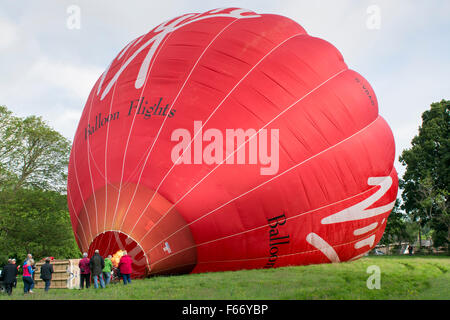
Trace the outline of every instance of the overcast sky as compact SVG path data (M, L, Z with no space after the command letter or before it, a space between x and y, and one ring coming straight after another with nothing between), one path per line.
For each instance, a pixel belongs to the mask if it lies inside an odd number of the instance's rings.
M371 83L379 101L379 112L390 124L395 136L397 159L402 150L408 147L421 122L421 113L429 108L430 103L450 98L450 1L363 0L285 1L244 0L240 1L184 1L180 0L144 1L45 0L40 1L0 0L0 105L5 105L18 116L40 115L54 128L72 141L83 108L92 86L111 61L124 46L133 39L149 31L162 22L186 13L200 12L223 7L241 7L260 13L268 13L284 15L296 21L304 27L310 35L322 38L332 43L343 55L348 66L361 74ZM73 5L80 11L79 30L73 23ZM400 173L405 172L397 160L395 166Z

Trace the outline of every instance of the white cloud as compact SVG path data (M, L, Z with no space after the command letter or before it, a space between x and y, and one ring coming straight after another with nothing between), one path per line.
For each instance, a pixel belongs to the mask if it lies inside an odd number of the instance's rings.
M52 113L46 116L46 118L54 129L59 132L64 136L69 139L73 139L74 134L77 128L80 117L82 112L81 109L75 109L59 106L58 108L63 111L60 113Z
M0 18L0 51L2 51L9 48L15 44L18 40L19 37L17 28L10 22L4 18Z
M5 104L20 115L35 114L42 115L57 127L64 120L54 114L55 109L69 121L74 122L75 113L82 110L92 86L114 56L132 39L147 32L164 21L187 12L200 12L225 5L222 1L216 0L205 2L168 0L162 3L134 1L122 2L78 0L76 4L81 8L81 30L68 30L66 26L67 13L66 8L74 3L70 0L56 2L44 0L38 3L30 2L22 6L9 4L9 16L0 11L0 51L2 55L0 62L0 104ZM226 5L246 8L257 12L284 15L298 22L312 35L328 40L342 53L349 67L361 73L373 86L378 98L381 114L389 123L396 139L397 155L408 146L420 123L420 115L433 102L445 98L449 99L450 83L447 79L450 69L448 54L450 47L448 43L450 25L446 16L450 10L450 1L420 2L377 0L358 1L350 0L333 1L325 0L307 1L289 0L277 2L266 0L229 0ZM369 30L366 25L369 15L366 10L372 4L381 8L381 24L379 30ZM70 133L68 128L75 130L76 125L68 125L64 130L66 136L72 137L74 132Z
M11 75L11 78L0 78L0 103L5 104L19 116L37 115L42 117L56 130L68 138L72 140L85 103L92 88L103 70L97 67L76 64L64 63L61 61L53 61L46 57L41 56L34 61L29 67L21 70L24 73L17 75Z
M103 71L103 70L97 67L80 65L65 63L61 61L52 61L45 57L40 57L32 66L26 76L29 79L30 83L37 82L44 82L49 86L54 87L58 90L66 90L77 98L86 99L95 83Z

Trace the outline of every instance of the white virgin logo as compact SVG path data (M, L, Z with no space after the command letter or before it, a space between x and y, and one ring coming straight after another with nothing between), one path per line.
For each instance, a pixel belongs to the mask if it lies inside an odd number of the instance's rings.
M391 188L393 181L389 175L385 177L370 177L368 180L368 185L373 186L380 186L380 188L372 195L360 202L354 205L339 212L329 216L321 220L321 224L330 224L351 221L360 220L376 216L391 211L396 201L394 201L386 205L368 209L371 206L385 195L387 191Z
M380 188L372 195L352 206L326 217L321 220L321 224L332 224L353 221L362 220L380 215L390 211L394 208L395 201L385 205L369 209L372 205L384 196L391 187L393 183L393 179L389 176L383 177L369 177L367 183L371 186L380 186ZM340 260L338 255L332 246L325 240L315 233L311 232L306 236L306 241L324 254L331 262L339 262ZM357 255L350 260L358 259L374 246L375 234L372 234L368 237L358 241L354 245L354 249L369 248L365 252ZM379 226L378 222L373 222L373 223L353 231L353 235L356 236L367 234L374 230Z
M260 15L253 14L247 15L242 14L252 12L244 9L236 9L229 12L223 12L228 9L216 9L206 13L190 14L184 15L169 24L167 21L155 28L153 32L158 33L143 44L132 54L111 79L104 89L100 99L103 100L116 82L121 74L134 59L141 52L146 48L150 46L150 48L146 56L143 60L136 79L135 82L135 88L138 89L144 85L151 61L157 49L167 35L176 30L196 21L216 17L229 17L239 19L260 17ZM137 45L143 38L145 35L134 40L124 48L117 58L117 60L120 60L125 52L131 47ZM102 89L104 80L112 63L111 63L103 74L97 90L97 95L99 95Z

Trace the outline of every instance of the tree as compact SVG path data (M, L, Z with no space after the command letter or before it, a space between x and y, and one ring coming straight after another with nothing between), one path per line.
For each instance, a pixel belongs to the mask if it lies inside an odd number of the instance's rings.
M15 190L9 190L0 192L0 251L10 256L25 257L27 253L31 253L38 259L47 256L53 256L61 258L67 258L79 255L79 251L75 241L70 222L69 214L67 206L66 196L54 191L46 191L35 189L28 189L23 188Z
M12 173L8 171L7 167L10 160L10 154L20 143L20 136L18 132L20 127L20 120L17 118L12 116L12 112L11 112L4 106L0 106L0 189L4 189L4 188L9 186L14 177Z
M405 224L406 224L404 215L400 209L400 201L401 200L397 199L393 208L390 214L386 223L386 227L382 238L380 241L381 244L386 244L386 245L404 240L408 236L405 232Z
M411 218L419 223L419 241L421 237L421 229L427 225L433 228L433 241L435 246L449 245L450 228L448 212L449 199L450 167L450 139L449 135L450 121L450 101L443 100L440 102L431 104L431 108L422 114L422 124L419 128L419 134L414 137L411 143L412 147L403 151L399 159L402 164L406 166L406 170L400 182L400 186L403 190L402 194L403 204L402 208L409 214Z
M4 260L8 257L23 257L30 252L38 259L45 256L52 256L60 258L67 258L79 254L71 227L65 192L66 188L67 170L70 148L69 141L46 124L40 117L30 116L24 118L16 117L5 106L0 106L0 260Z
M14 116L8 111L6 107L0 106L0 190L8 188L17 189L23 187L35 187L48 190L65 191L66 187L67 176L66 171L68 163L70 150L70 142L59 133L54 130L43 121L41 117L31 116L22 119Z

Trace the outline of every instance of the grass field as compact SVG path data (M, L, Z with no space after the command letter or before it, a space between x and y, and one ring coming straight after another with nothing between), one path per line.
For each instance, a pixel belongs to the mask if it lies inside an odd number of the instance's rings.
M45 299L84 300L103 299L114 300L118 299L123 300L129 299L138 300L159 299L157 300L190 299L194 300L239 299L245 300L258 299L264 300L313 299L317 300L330 299L336 300L345 299L401 299L450 299L450 258L433 256L414 257L406 256L371 256L352 262L333 264L287 267L275 269L252 270L159 277L132 281L132 285L115 284L103 289L90 288L86 290L52 289L47 294L41 289L36 289L34 294L23 295L23 284L20 277L12 296L0 295L0 299L15 299L38 300ZM380 289L368 289L366 283L371 274L367 272L367 268L372 265L379 266L381 273Z

